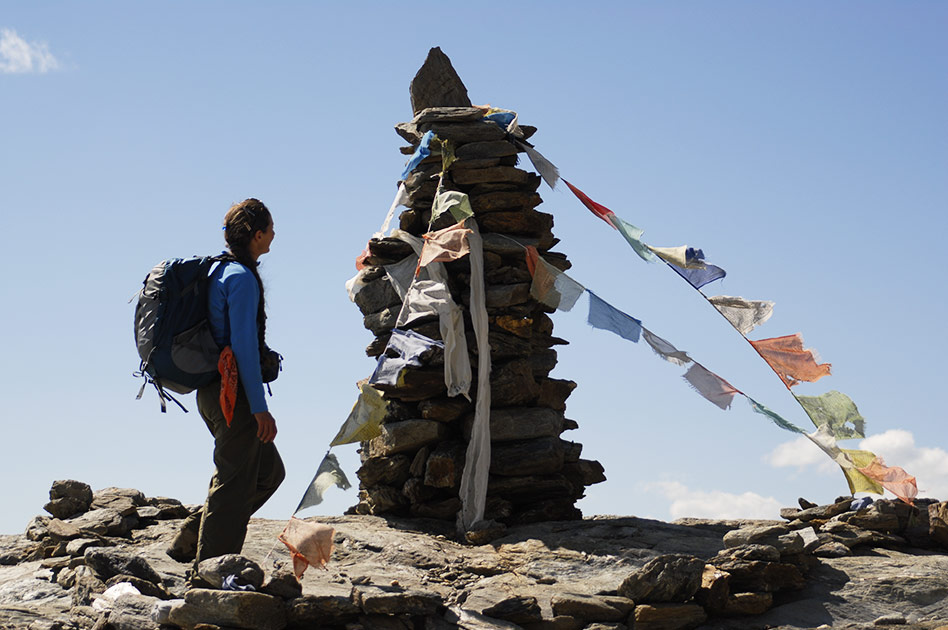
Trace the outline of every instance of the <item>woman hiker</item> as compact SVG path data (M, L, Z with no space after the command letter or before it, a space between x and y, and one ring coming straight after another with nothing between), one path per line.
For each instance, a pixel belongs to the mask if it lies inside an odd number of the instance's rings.
M263 284L257 269L257 258L269 251L275 235L271 213L261 201L251 198L232 206L226 214L223 227L228 250L226 257L211 273L208 294L208 319L215 341L223 349L221 367L225 379L208 384L197 391L198 410L215 440L214 455L215 470L204 506L186 519L167 553L180 562L194 561L194 568L203 560L221 555L241 552L250 518L274 493L285 476L284 466L273 441L277 433L276 422L265 401L261 357L266 360L267 381L274 379L278 361L268 360L278 356L265 345L266 316ZM195 582L196 571L191 570L189 584Z

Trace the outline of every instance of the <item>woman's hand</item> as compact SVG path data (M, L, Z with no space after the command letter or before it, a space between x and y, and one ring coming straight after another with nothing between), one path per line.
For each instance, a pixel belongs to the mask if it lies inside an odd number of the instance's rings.
M275 419L269 411L255 413L254 416L258 425L258 429L257 436L262 442L267 443L272 442L276 436L277 430Z

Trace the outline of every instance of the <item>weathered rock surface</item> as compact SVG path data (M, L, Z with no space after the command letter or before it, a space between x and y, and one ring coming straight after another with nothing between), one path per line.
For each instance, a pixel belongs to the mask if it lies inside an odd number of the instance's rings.
M94 547L81 554L0 566L0 627L90 629L100 620L115 627L155 628L143 619L143 605L161 600L144 595L122 602L105 615L89 606L108 584L98 576L113 572L109 585L119 582L133 557L156 572L158 588L181 600L167 604L174 622L188 629L209 622L219 627L272 628L342 627L354 623L381 628L486 628L660 628L815 628L819 626L870 628L875 620L901 615L907 628L931 629L948 622L948 556L945 548L875 548L869 535L844 558L821 558L805 571L771 545L749 544L728 548L723 539L730 531L747 530L728 539L750 538L774 522L689 520L688 526L630 517L595 517L582 520L507 527L487 544L472 546L453 541L453 526L437 521L354 516L320 518L336 529L335 550L326 571L309 570L297 592L287 581L279 592L185 591L184 578L188 565L175 562L163 553L180 521L162 519L133 530L128 538L104 538L112 547ZM623 597L620 587L631 574L644 571L650 563L668 568L670 556L699 569L698 589L689 601L645 602ZM242 554L274 578L292 561L282 544L267 558L284 523L254 519ZM24 544L46 544L21 535L0 537L0 554ZM776 584L771 573L753 571L762 567L793 574L795 578L772 593L763 586ZM729 563L743 581L720 567ZM682 600L692 588L689 584L677 597Z

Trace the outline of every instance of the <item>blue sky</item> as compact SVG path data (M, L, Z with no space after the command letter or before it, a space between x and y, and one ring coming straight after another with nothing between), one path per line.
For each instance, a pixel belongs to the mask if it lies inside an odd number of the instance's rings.
M571 182L645 232L648 244L697 246L729 275L706 292L776 301L774 318L749 336L756 339L799 332L833 367L833 376L794 389L807 396L838 389L853 398L868 423L868 437L843 446L868 448L919 477L920 495L948 499L948 462L941 357L946 354L942 240L948 224L948 42L948 8L937 2L814 3L511 3L500 9L452 8L440 3L268 3L22 3L0 0L0 179L8 270L0 277L5 337L0 386L5 405L1 533L20 531L41 509L53 479L72 478L200 503L212 470L212 441L196 412L161 414L152 395L138 402L130 299L151 267L164 258L217 252L222 246L220 221L230 203L252 195L265 201L274 213L277 237L261 269L268 291L270 343L287 358L271 402L289 477L259 516L287 518L357 396L356 383L374 368L362 350L372 338L343 290L355 257L383 220L405 160L392 125L411 119L408 84L432 45L448 53L474 101L517 110L522 124L538 126L534 144ZM605 466L608 482L590 487L580 506L586 514L771 517L801 496L824 503L848 491L842 475L818 450L767 422L739 400L724 413L691 391L677 369L638 345L586 325L584 298L572 312L554 314L557 335L569 339L553 375L579 382L566 411L581 427L567 436ZM707 303L663 265L647 265L564 189L540 190L576 279L758 400L803 427L810 423L773 373ZM338 514L356 502L356 492L333 489L311 514ZM353 482L359 461L353 445L334 449Z

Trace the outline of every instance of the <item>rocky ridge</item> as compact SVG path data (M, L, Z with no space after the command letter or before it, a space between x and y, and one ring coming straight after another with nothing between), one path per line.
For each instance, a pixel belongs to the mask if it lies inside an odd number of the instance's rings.
M456 542L454 528L444 521L354 515L318 519L335 528L335 548L327 570L310 569L300 583L285 567L290 555L276 540L284 522L253 519L242 556L229 556L202 563L200 571L210 588L185 589L185 566L163 553L188 507L168 498L148 498L136 490L109 488L93 493L85 483L54 482L47 516L35 516L22 535L0 536L0 627L45 630L183 628L188 630L314 628L417 630L481 629L594 630L705 628L868 628L888 625L932 629L948 625L948 502L920 499L915 507L883 499L854 510L851 496L825 506L806 503L781 511L781 521L683 519L670 523L632 517L604 516L510 527L501 537L478 546Z

